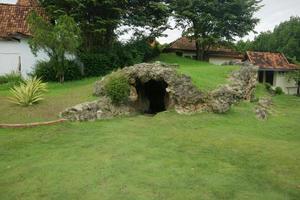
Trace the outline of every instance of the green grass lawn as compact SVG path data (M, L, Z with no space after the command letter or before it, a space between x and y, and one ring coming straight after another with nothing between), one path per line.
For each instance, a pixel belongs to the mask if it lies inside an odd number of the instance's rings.
M233 107L231 111L223 115L205 113L190 115L180 115L173 112L165 112L152 117L141 116L120 118L95 122L79 123L66 123L48 127L41 127L29 129L0 129L0 200L13 199L114 199L130 200L137 199L141 200L156 199L252 199L272 200L277 199L300 199L300 98L282 95L274 97L273 115L266 121L257 120L253 111L255 104L245 102ZM74 104L78 101L93 99L91 94L93 79L69 83L62 86L58 84L51 84L48 96L57 102L49 111L52 118L56 115L52 111L57 103L67 101L64 105ZM171 56L161 55L160 60L176 62L181 64L180 71L194 70L193 79L198 74L204 77L196 82L201 89L206 81L211 84L211 89L226 80L226 73L217 71L233 70L222 67L207 71L211 74L225 74L219 79L210 79L204 74L209 65L200 63L197 68L196 62ZM1 104L1 120L5 120L2 113L5 109L9 112L19 112L17 108L2 108ZM25 112L22 107L20 120L27 121ZM264 88L260 86L258 92L259 96L266 95ZM7 92L2 90L0 96L7 97ZM47 119L42 114L36 119ZM18 118L14 116L9 119L13 121ZM6 118L10 117L5 112Z
M58 118L58 114L66 108L86 101L90 101L96 99L96 98L92 96L93 89L93 85L97 78L92 78L84 80L64 83L65 84L53 83L48 83L48 91L45 96L45 100L41 102L41 103L31 107L22 107L13 104L8 101L8 97L10 94L9 88L0 85L0 123L15 123L36 122L41 121L54 120Z
M157 60L168 63L179 64L179 72L183 73L192 77L193 82L198 86L200 90L206 91L214 89L218 86L225 83L230 75L230 73L234 70L238 69L238 67L236 66L219 66L215 65L205 62L201 62L187 58L183 58L175 55L176 54L161 54L161 55Z

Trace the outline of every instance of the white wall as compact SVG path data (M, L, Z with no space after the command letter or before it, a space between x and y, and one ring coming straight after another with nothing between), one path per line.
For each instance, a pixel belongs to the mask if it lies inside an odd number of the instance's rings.
M274 87L281 87L283 90L285 94L297 94L297 87L296 82L292 80L290 82L288 79L285 72L275 72L274 75Z
M41 52L39 52L36 58L32 53L30 48L28 44L28 40L26 39L21 39L21 41L12 41L0 40L0 75L7 74L5 73L9 73L12 71L18 71L19 59L20 56L21 66L21 72L23 76L25 76L29 73L32 72L33 68L34 67L38 60L48 60L48 57L45 53Z
M209 63L211 63L217 65L221 65L230 61L241 61L241 59L237 59L225 57L210 57L209 59Z

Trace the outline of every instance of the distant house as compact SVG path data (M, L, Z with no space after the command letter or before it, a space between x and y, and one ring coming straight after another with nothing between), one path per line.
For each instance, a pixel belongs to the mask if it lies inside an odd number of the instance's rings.
M217 46L210 48L208 52L207 51L206 59L207 61L213 64L220 65L226 62L233 61L241 61L244 57L244 55L237 52L232 49L224 47L215 47ZM186 37L181 37L175 41L170 44L168 48L165 49L165 52L173 52L180 56L196 59L196 42Z
M246 54L246 59L254 65L258 66L259 68L258 81L261 83L268 83L272 85L274 87L281 87L286 94L296 94L297 92L297 86L295 82L293 81L289 81L286 75L286 73L294 70L298 70L297 66L293 64L290 63L282 53L259 52L254 52L248 51Z
M22 75L26 75L28 73L32 71L32 67L36 64L37 60L42 60L48 58L46 54L42 52L39 52L36 58L32 53L28 43L28 40L31 35L29 31L28 26L26 22L26 18L31 11L34 10L40 12L41 10L36 0L18 0L16 4L10 4L0 3L0 75L12 72L13 71L19 71Z

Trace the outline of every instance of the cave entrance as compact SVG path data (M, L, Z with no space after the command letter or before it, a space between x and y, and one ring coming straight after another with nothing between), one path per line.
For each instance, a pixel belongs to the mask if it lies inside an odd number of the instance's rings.
M160 112L162 112L166 110L168 105L169 97L168 93L166 92L167 84L165 81L161 81L151 80L147 82L139 85L139 87L137 88L139 96L140 101L140 105L144 105L142 107L144 113L149 114L156 114Z

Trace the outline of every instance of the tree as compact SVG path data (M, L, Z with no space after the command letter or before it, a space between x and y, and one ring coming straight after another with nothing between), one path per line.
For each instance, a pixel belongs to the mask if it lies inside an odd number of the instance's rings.
M51 18L56 19L60 16L66 14L72 17L80 27L82 31L84 50L93 51L102 48L110 48L117 37L115 32L118 27L126 25L126 27L142 27L143 29L147 29L155 36L161 34L165 29L169 14L168 5L166 0L40 0L40 2L46 9L51 17Z
M290 81L293 81L291 80L295 81L298 87L297 90L297 96L300 96L300 69L287 73L287 76Z
M252 50L252 41L249 40L245 41L241 40L237 42L234 46L234 47L236 50L237 51L243 53L245 53L247 51Z
M76 54L77 50L81 43L80 30L74 20L70 17L66 15L62 15L56 20L54 24L50 23L40 16L35 12L31 12L27 19L30 31L32 33L33 37L30 39L29 44L32 51L35 55L41 50L47 53L50 59L50 62L54 62L55 70L60 81L62 83L64 82L64 78L66 67L66 59L67 55L71 56Z
M276 27L275 27L273 35L274 39L275 40L271 42L274 43L274 44L276 51L284 53L286 56L292 59L300 61L300 17L291 17L289 21L283 22Z
M249 45L247 50L251 50L267 52L279 52L283 53L292 60L296 60L300 61L300 17L291 17L290 20L281 23L272 31L263 32L258 35L254 40L251 45Z
M250 31L252 31L259 20L252 15L260 8L259 4L262 0L184 0L173 0L170 7L174 10L174 15L178 26L181 26L184 30L183 34L196 41L197 59L204 60L206 52L210 49L211 46L225 41L233 41L235 37L243 37Z
M276 51L275 48L275 41L276 43L274 36L273 38L273 33L270 31L266 31L268 32L264 32L260 33L257 37L256 36L254 42L252 43L252 47L254 51L271 52Z

